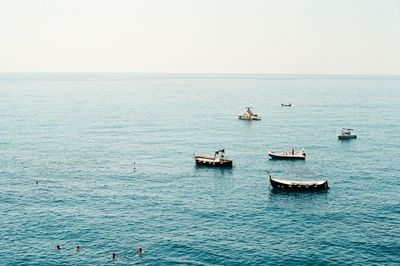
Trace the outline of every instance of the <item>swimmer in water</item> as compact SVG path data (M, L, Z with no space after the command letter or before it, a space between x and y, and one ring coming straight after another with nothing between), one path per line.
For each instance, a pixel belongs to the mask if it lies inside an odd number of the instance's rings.
M57 250L61 250L60 246L58 244L56 247Z
M76 248L76 252L80 252L80 247L79 244Z
M137 250L136 248L136 252L138 255L142 255L144 252L142 248L140 246Z
M116 259L116 254L114 253L112 253L112 259Z

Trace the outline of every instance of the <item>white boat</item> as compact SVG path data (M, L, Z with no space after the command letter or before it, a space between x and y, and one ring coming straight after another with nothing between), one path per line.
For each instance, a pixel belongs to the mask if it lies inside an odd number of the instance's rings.
M261 117L256 114L255 114L251 111L251 107L245 107L248 109L243 113L238 115L239 119L244 120L261 120Z
M195 164L198 166L203 166L222 167L232 167L233 163L233 161L225 158L225 149L221 149L216 151L215 150L214 157L208 156L201 156L193 154L193 159L195 160Z
M339 139L350 139L357 138L357 136L356 135L352 133L353 129L345 128L343 128L337 135Z
M304 150L300 151L295 151L293 147L292 150L288 151L269 151L268 154L271 158L272 159L277 159L296 160L305 160L306 156L306 152L305 154Z

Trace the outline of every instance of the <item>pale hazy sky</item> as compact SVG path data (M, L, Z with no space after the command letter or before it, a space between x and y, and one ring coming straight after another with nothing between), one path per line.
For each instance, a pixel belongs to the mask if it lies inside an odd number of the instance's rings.
M400 74L400 0L208 0L0 0L0 72L132 72L181 73L280 73L309 74Z

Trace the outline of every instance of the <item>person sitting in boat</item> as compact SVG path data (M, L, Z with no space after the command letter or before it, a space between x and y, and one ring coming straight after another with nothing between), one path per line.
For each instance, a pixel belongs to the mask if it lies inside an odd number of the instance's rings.
M291 152L293 156L295 153L294 148L293 147Z
M306 156L306 154L303 148L302 151L302 155L305 156Z
M255 115L253 114L250 107L248 107L247 110L247 114L248 118L250 118Z

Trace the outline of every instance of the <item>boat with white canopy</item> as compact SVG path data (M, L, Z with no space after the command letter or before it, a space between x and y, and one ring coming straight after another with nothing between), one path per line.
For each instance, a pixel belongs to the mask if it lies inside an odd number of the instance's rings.
M337 134L339 140L340 139L350 139L357 138L357 135L353 134L353 129L348 128L344 128Z

